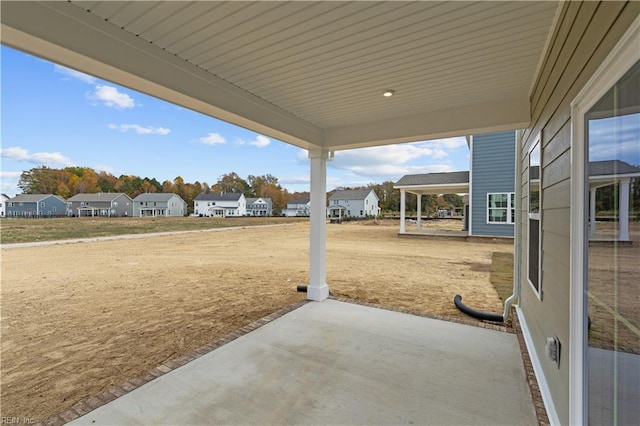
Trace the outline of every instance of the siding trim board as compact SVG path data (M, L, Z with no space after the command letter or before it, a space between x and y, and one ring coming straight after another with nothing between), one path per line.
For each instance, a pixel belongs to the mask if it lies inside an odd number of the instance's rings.
M527 324L526 318L520 306L515 307L521 327L522 333L525 343L538 384L545 408L551 425L562 425L555 408L554 400L544 373L541 362L535 350L535 346Z
M572 219L570 243L571 262L570 275L570 340L569 355L571 362L569 373L570 380L569 395L569 423L574 424L584 424L588 419L587 412L588 408L587 397L585 390L588 379L586 369L586 332L585 328L587 309L584 288L586 262L585 255L585 245L588 240L586 222L586 190L588 186L588 178L586 173L585 120L585 114L640 58L638 43L640 39L640 17L636 17L626 32L571 103L572 134L571 145L572 174L571 185L571 215Z

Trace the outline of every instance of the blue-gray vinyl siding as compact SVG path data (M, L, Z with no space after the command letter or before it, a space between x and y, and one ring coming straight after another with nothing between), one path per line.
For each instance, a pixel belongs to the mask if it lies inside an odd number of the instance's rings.
M9 199L6 203L6 217L49 217L66 216L66 204L64 200L56 196L51 195L43 198L38 201L21 201Z
M487 206L487 193L513 193L515 186L515 130L506 132L477 135L473 136L471 175L471 234L479 236L495 236L514 237L514 225L510 223L488 223Z

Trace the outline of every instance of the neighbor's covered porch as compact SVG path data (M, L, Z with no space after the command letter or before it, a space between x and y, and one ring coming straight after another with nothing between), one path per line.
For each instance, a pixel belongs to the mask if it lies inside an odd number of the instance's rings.
M400 234L415 234L419 235L424 234L422 227L422 196L427 195L456 194L469 194L469 172L452 172L448 173L436 173L416 175L407 175L402 177L393 187L400 190ZM406 193L414 194L417 197L416 202L416 213L415 230L407 231L406 224ZM469 212L468 203L464 205L463 216L460 231L456 233L448 232L443 235L460 236L468 236L468 230Z

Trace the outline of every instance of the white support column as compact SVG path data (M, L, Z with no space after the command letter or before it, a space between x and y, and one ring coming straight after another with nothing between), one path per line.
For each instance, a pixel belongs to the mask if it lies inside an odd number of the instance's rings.
M422 195L420 194L416 194L417 200L417 222L416 220L417 229L420 230L421 228L421 201Z
M620 180L619 187L619 235L618 237L619 241L629 241L629 202L630 182L630 178L625 178Z
M400 233L403 234L405 233L405 219L406 197L406 190L401 188L400 193L400 197L401 195L400 202Z
M589 233L590 237L596 236L596 196L597 188L590 188L590 198L589 203L590 211L589 218L590 216L589 223Z
M309 150L310 166L310 190L310 259L309 282L307 289L307 299L317 301L325 300L329 295L329 290L326 279L326 166L329 152L318 148L317 150Z

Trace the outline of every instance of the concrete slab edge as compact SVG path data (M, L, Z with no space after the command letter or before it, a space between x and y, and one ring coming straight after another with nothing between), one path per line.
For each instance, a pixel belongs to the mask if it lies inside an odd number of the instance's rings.
M49 416L33 426L60 426L72 421L126 394L139 387L212 351L279 318L292 311L299 308L310 301L302 300L285 307L224 336L220 337L205 345L181 356L166 361L162 364L140 375L108 389L97 395L90 396L76 403L69 408L59 413Z

